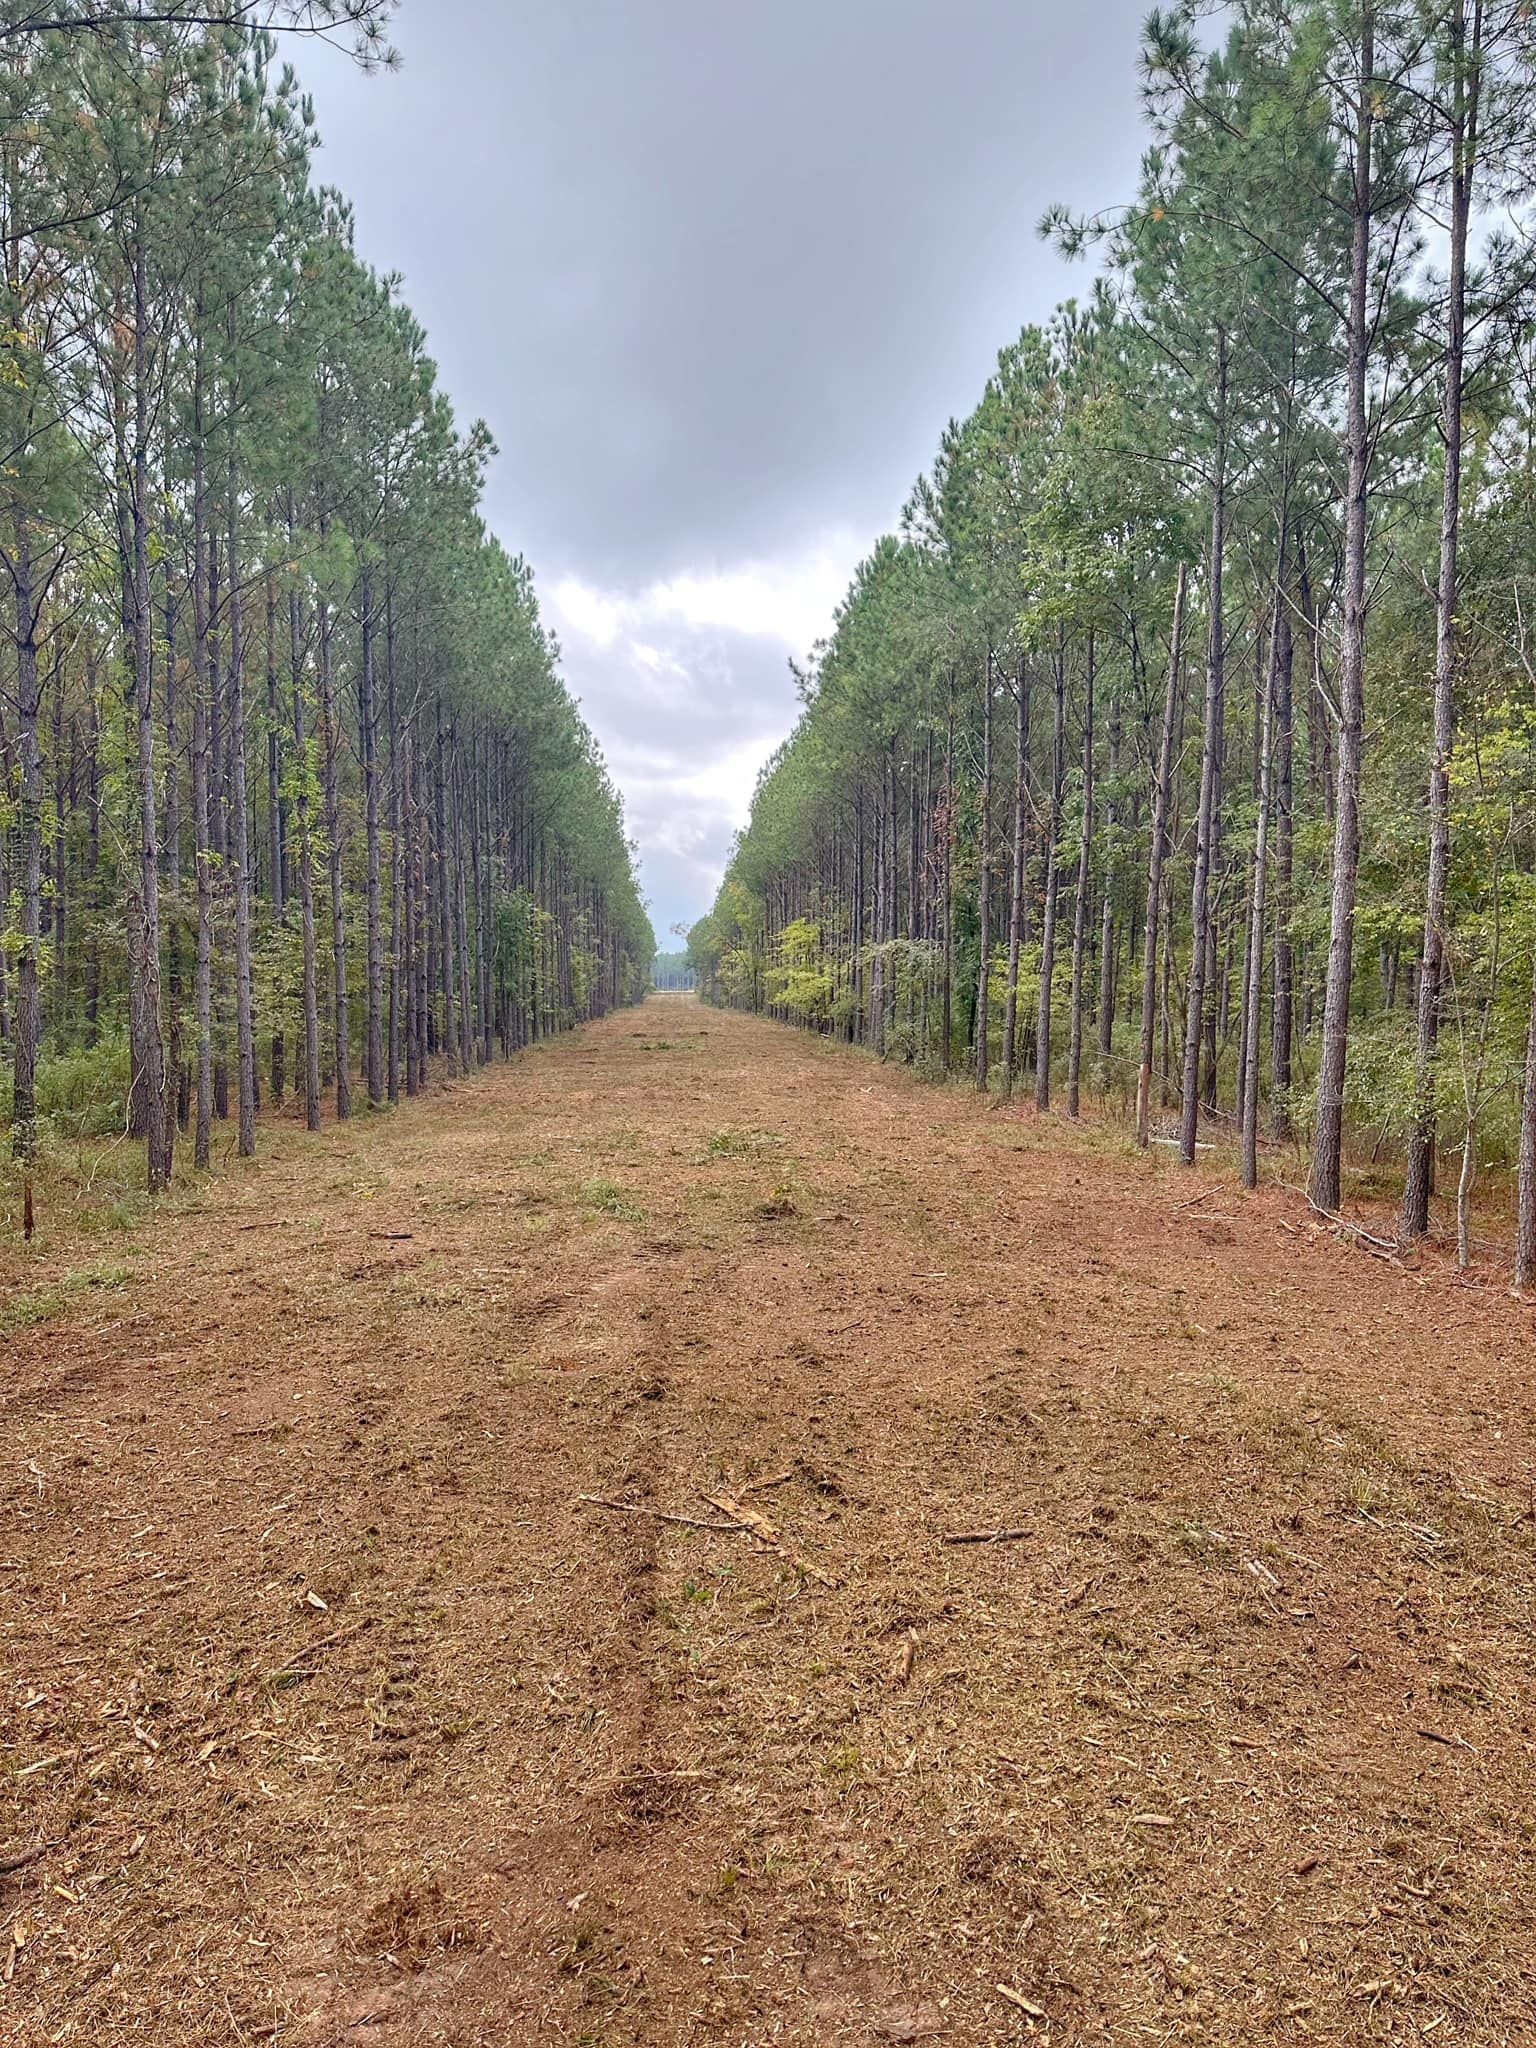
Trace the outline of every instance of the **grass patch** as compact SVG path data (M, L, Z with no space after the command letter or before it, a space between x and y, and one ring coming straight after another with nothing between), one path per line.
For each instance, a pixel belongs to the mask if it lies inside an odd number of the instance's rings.
M10 1336L45 1323L64 1313L78 1295L95 1290L111 1290L123 1286L132 1276L127 1268L98 1266L74 1272L47 1286L15 1297L0 1307L0 1336Z
M579 1191L582 1206L591 1212L608 1215L633 1224L643 1223L643 1215L622 1187L608 1179L597 1177L583 1182Z

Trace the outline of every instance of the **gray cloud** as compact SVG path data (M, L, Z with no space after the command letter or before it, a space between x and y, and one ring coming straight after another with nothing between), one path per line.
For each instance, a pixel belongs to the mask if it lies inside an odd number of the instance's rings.
M1143 0L783 0L771 9L688 0L404 0L399 75L365 79L323 50L301 54L326 146L317 169L355 201L360 248L382 269L399 270L463 417L485 416L501 447L487 506L497 532L532 559L576 689L625 792L660 930L705 908L755 770L794 720L786 655L805 651L858 557L891 522L949 415L970 409L1000 344L1083 282L1035 239L1035 221L1049 200L1096 207L1129 195L1140 149L1133 64Z

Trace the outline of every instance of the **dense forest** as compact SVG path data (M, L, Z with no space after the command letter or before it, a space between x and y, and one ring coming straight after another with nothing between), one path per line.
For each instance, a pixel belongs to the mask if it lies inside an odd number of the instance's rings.
M651 968L651 983L660 992L690 992L696 987L696 976L684 952L663 952L657 954Z
M1428 1230L1436 1191L1453 1194L1465 1261L1473 1180L1484 1165L1518 1169L1518 1280L1536 1281L1536 710L1530 549L1536 500L1535 19L1525 0L1238 0L1212 48L1208 8L1174 8L1149 18L1140 55L1148 139L1135 200L1091 220L1053 210L1040 231L1098 268L1090 291L1005 347L973 413L948 427L895 532L865 562L803 676L801 723L767 768L714 908L689 937L705 993L905 1060L1077 1114L1085 1088L1122 1101L1143 1145L1160 1136L1193 1162L1202 1133L1240 1133L1248 1185L1267 1145L1309 1149L1311 1201L1336 1213L1352 1161L1401 1174L1401 1240Z
M257 1108L288 1103L318 1129L328 1094L338 1116L418 1093L431 1071L459 1072L642 994L655 948L613 784L562 680L528 567L491 537L479 507L492 442L483 424L460 431L398 284L359 261L346 200L312 182L313 113L284 54L309 36L341 38L364 65L387 62L387 7L354 0L87 5L80 0L10 0L0 10L0 214L6 306L0 324L0 617L0 892L7 906L0 983L12 1148L21 1161L82 1130L125 1129L145 1142L151 1190L168 1182L180 1133L204 1166L217 1119L235 1116L241 1153L255 1149Z

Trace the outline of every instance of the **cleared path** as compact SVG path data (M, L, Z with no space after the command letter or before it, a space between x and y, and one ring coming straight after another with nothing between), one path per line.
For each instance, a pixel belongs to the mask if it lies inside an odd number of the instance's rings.
M52 1845L0 1880L0 2040L560 2045L616 2048L903 2042L1526 2042L1534 2038L1532 1316L1495 1291L1386 1268L1313 1228L1300 1206L1134 1157L1118 1129L1078 1132L686 1000L660 999L386 1119L272 1140L265 1160L135 1234L59 1247L7 1302L0 1365L0 1864Z

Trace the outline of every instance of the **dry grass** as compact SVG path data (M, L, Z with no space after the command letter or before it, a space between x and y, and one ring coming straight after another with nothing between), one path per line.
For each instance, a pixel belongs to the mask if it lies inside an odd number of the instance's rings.
M189 1207L104 1247L56 1236L1 1303L5 1456L0 1462L0 1862L50 1846L0 1881L0 2041L459 2044L671 2048L888 2042L1523 2043L1536 2038L1531 1615L1536 1586L1530 1312L1433 1264L1406 1274L1333 1241L1280 1192L1187 1204L1191 1183L1100 1133L987 1106L768 1026L661 1000L392 1118L276 1144ZM583 1492L707 1521L716 1494L770 1516L777 1543L600 1510ZM1006 1527L1024 1539L950 1547L945 1534Z

